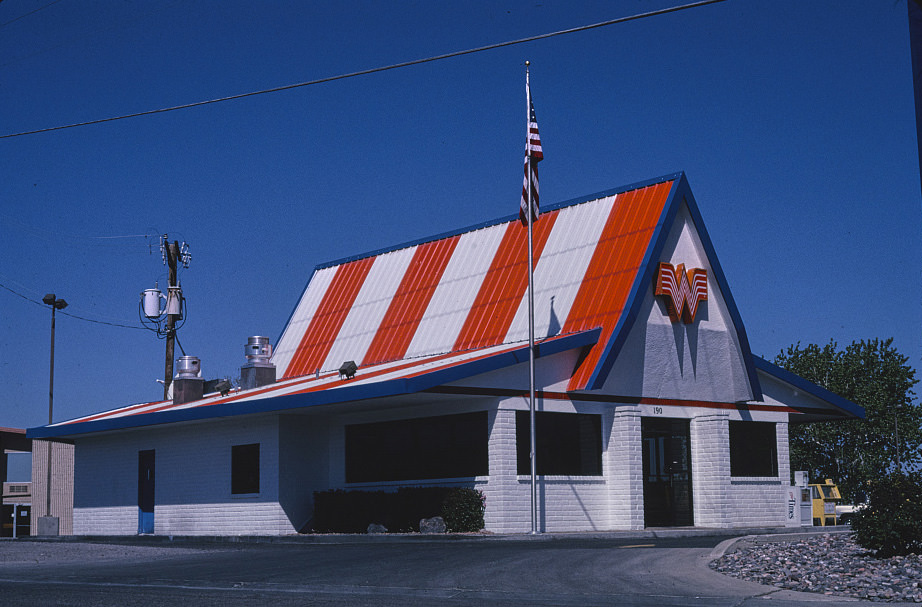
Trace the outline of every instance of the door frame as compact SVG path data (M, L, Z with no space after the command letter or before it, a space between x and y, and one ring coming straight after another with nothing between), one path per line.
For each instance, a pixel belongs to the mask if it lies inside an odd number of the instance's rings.
M139 450L138 455L138 507L139 511L138 526L138 534L154 534L155 488L155 449L149 450Z
M642 417L641 422L644 511L644 527L694 526L692 483L692 459L690 435L690 419L684 418Z

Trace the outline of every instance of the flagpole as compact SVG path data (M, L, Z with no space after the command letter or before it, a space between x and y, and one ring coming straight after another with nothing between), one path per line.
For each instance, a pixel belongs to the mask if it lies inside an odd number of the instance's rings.
M533 199L531 182L532 178L533 164L531 158L531 148L527 145L528 167L528 210L527 214L528 248L528 320L529 342L529 402L530 424L530 464L531 486L531 512L532 534L538 534L538 527L536 467L535 380L534 306L533 253ZM529 73L528 69L530 62L526 60L526 133L530 128L530 119L531 107Z

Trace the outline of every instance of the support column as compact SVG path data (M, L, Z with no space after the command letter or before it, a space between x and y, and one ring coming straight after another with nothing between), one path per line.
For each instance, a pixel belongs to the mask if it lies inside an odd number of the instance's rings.
M635 530L644 528L642 438L641 419L640 409L635 407L619 407L614 411L606 454L605 464L606 483L609 489L610 527L614 529Z
M730 464L729 441L729 416L725 413L710 413L693 417L690 422L690 438L691 442L694 526L724 528L730 526Z
M482 488L486 499L485 522L487 530L503 533L514 532L518 533L525 532L530 528L530 504L527 484L521 486L517 480L516 433L516 411L509 409L497 409L490 412L490 432L488 446L489 470L489 482Z

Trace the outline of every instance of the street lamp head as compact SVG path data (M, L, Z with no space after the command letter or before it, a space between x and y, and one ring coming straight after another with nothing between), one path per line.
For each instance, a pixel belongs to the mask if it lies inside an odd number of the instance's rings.
M43 297L42 301L46 304L53 307L58 310L61 310L67 307L67 302L62 299L57 299L55 294L47 294Z

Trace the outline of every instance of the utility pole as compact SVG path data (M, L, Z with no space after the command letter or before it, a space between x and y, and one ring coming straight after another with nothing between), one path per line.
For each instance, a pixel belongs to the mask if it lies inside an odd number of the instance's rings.
M166 401L169 396L168 392L172 381L173 370L175 335L175 324L177 315L168 313L166 323L166 350L164 384L164 393L163 397ZM169 304L169 297L173 297L174 288L177 287L177 264L180 254L180 247L178 241L166 242L164 251L165 259L169 269L168 286L168 306Z

